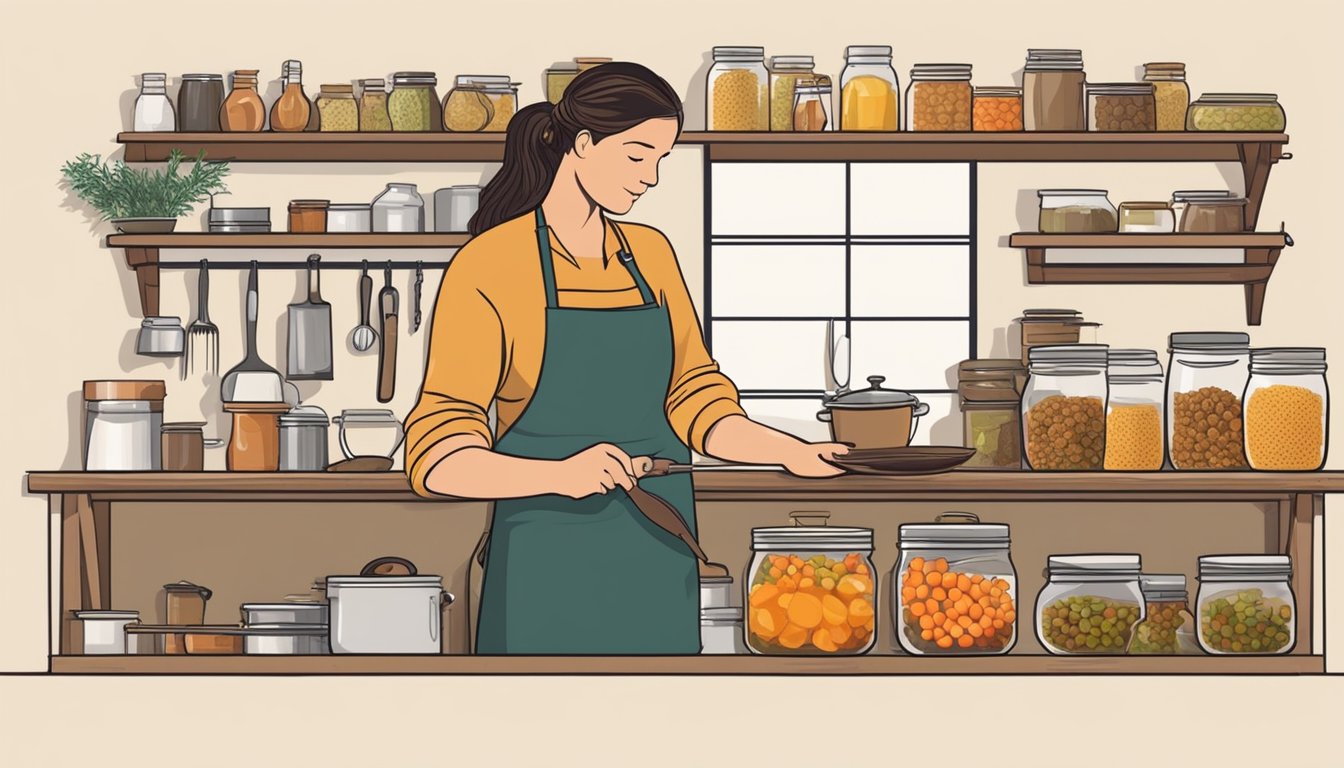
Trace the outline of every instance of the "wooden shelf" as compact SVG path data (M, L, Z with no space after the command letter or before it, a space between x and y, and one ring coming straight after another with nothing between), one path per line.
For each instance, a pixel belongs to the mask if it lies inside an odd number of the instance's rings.
M152 675L175 674L206 675L732 675L882 676L887 675L1315 675L1325 673L1324 657L1314 655L1243 657L1069 657L1011 654L999 657L947 658L896 656L872 656L824 658L796 658L753 656L588 657L486 656L451 655L425 656L58 656L51 659L51 672L65 674Z
M1028 284L1235 284L1244 286L1247 323L1252 326L1261 324L1266 287L1284 247L1292 245L1291 237L1284 233L1245 232L1220 234L1189 233L1159 234L1112 233L1088 234L1017 233L1010 236L1009 247L1026 249ZM1173 261L1156 261L1141 263L1049 263L1045 257L1050 249L1126 250L1141 251L1147 249L1236 249L1242 251L1243 261L1239 263L1189 263Z

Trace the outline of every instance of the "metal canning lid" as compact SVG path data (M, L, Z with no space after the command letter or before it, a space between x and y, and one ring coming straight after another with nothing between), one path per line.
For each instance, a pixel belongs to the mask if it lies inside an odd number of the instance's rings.
M973 93L974 97L1002 98L1021 97L1023 94L1023 89L1019 87L1007 86L981 86L974 88Z
M1057 196L1106 196L1109 191L1098 189L1041 189L1037 191L1038 197ZM1055 311L1053 310L1039 310L1042 311ZM1066 310L1071 312L1074 310Z
M1140 574L1140 588L1146 600L1179 599L1183 600L1187 598L1187 582L1184 574Z
M391 409L345 409L337 418L341 423L353 425L368 424L380 424L400 423Z
M1248 333L1240 332L1176 332L1169 336L1169 352L1181 351L1186 352L1228 353L1247 354L1250 348L1250 337Z
M1325 348L1313 347L1276 347L1251 349L1250 366L1251 373L1280 374L1294 375L1324 373L1327 369Z
M760 46L716 46L712 48L712 55L714 59L758 59L763 61L765 49Z
M223 76L219 74L199 73L192 73L188 74L184 74L180 77L183 82L194 81L198 82L207 81L218 81L222 82Z
M718 608L705 608L700 610L700 620L702 624L709 623L741 623L744 618L744 610L740 607L722 607Z
M910 77L927 80L970 80L972 73L972 65L956 63L927 63L923 64L915 64L910 71Z
M912 394L903 391L883 388L881 384L886 380L883 376L869 376L870 387L851 391L826 401L824 405L828 407L847 409L879 408L897 406L915 406L921 401Z
M1170 203L1163 201L1128 201L1122 203L1119 207L1121 211L1130 210L1170 210Z
M1160 365L1158 355L1155 350L1143 349L1108 349L1107 354L1108 365L1116 365L1127 366Z
M301 406L279 416L278 421L281 426L291 425L300 426L318 425L325 426L330 422L324 410L316 406Z
M1154 86L1150 83L1088 83L1087 88L1088 94L1105 95L1148 95L1154 93Z
M777 67L796 68L812 68L815 64L814 57L809 55L781 55L770 57L770 64L771 68Z
M1131 575L1137 578L1141 568L1141 559L1139 554L1090 554L1086 555L1053 555L1048 558L1047 567L1050 575Z
M1068 344L1064 345L1034 346L1028 350L1029 360L1033 365L1037 363L1074 363L1106 365L1109 346L1102 344Z
M1200 102L1222 104L1241 103L1272 104L1277 103L1278 95L1271 93L1204 93L1196 100Z
M393 83L394 87L398 85L437 85L437 79L436 74L432 72L411 72L396 72L393 76Z
M121 619L132 620L137 620L141 617L139 611L131 610L83 610L74 612L75 617L82 620L117 620Z
M1290 558L1284 555L1211 555L1198 557L1199 580L1255 580L1255 577L1282 577L1291 576L1292 566Z
M985 548L1006 549L1010 542L1010 527L1005 524L982 523L978 522L942 522L907 524L899 526L898 545L900 549L926 549L937 546L945 546L951 548Z
M1232 198L1236 196L1229 190L1178 190L1173 192L1172 197L1174 201L1181 201Z
M386 84L384 79L380 78L371 78L369 79L362 79L358 81L360 88L366 90L385 90Z
M845 54L846 58L855 57L891 57L893 49L890 45L852 45L846 47Z
M871 552L873 548L873 529L863 528L816 526L791 526L791 527L752 528L752 551L796 552L815 551L860 551Z

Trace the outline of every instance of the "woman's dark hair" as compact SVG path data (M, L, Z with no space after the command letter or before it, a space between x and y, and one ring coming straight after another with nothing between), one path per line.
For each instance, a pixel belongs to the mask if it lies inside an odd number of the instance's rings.
M676 118L680 129L683 118L681 101L675 90L661 77L645 66L629 62L611 62L581 72L567 87L558 105L543 102L530 105L518 111L509 122L502 168L482 190L479 209L469 222L469 231L474 236L537 207L548 192L564 154L571 149L578 133L587 129L595 143L654 118Z

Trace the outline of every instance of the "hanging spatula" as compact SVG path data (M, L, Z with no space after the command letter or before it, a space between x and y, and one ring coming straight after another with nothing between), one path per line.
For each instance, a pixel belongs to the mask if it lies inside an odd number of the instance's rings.
M221 399L225 402L282 402L284 398L282 377L278 371L261 360L256 349L258 306L257 274L258 268L255 259L251 264L248 281L246 300L246 353L244 359L225 374L221 384Z

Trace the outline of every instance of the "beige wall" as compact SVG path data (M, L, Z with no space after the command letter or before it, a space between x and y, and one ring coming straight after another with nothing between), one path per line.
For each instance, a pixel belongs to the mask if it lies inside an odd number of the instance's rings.
M113 135L127 123L135 73L258 69L272 81L283 58L301 58L309 86L400 69L506 72L525 79L524 99L540 99L540 69L570 55L609 55L649 64L690 96L691 125L700 124L704 52L716 43L760 43L772 53L814 53L822 70L838 75L846 43L891 42L899 71L918 61L970 60L982 85L1006 83L1029 46L1082 47L1093 80L1126 80L1144 60L1186 60L1194 91L1278 91L1287 107L1294 159L1275 168L1261 217L1263 229L1285 221L1295 240L1269 287L1264 326L1253 330L1256 344L1320 344L1344 355L1335 309L1344 266L1335 252L1342 102L1329 92L1328 74L1338 70L1337 11L1325 2L1168 3L1124 13L1047 3L897 4L849 1L820 6L805 2L647 4L593 0L581 4L403 2L392 4L240 2L202 7L165 2L91 3L60 1L3 5L4 164L0 169L9 275L6 310L13 356L0 470L12 491L0 520L1 669L43 669L47 644L47 522L44 500L21 494L24 470L77 467L78 385L85 378L139 376L169 380L168 419L190 419L203 412L220 429L214 390L131 353L139 311L123 256L98 247L104 232L57 185L59 164L80 152L114 153ZM501 764L592 763L623 765L704 763L714 759L881 756L955 761L959 748L910 737L901 719L940 701L995 714L994 742L1029 765L1069 764L1038 749L1035 734L1077 734L1098 724L1103 700L1128 711L1170 716L1176 727L1128 733L1127 744L1153 744L1161 763L1234 721L1266 734L1239 745L1239 760L1288 756L1321 765L1343 690L1338 679L693 679L64 679L0 678L0 751L26 766L84 762L83 748L117 744L109 765L197 750L217 765L249 743L267 744L269 755L306 758L283 734L316 734L309 747L333 765L383 757L415 765L488 755L496 747L521 753ZM1173 189L1240 183L1236 166L985 165L980 168L980 353L1002 353L1001 327L1025 306L1071 306L1104 323L1102 342L1159 348L1171 329L1242 328L1244 310L1239 287L1025 287L1022 255L1003 246L1003 238L1023 225L1022 190L1076 184L1110 188L1113 200L1163 198ZM233 204L269 204L278 215L290 197L368 200L390 179L412 180L426 190L480 178L481 167L325 165L239 165L230 180ZM696 149L680 149L663 166L663 181L634 214L671 235L693 290L701 277L700 159ZM329 410L373 405L374 358L342 355L337 382L304 386L305 397ZM219 274L213 294L225 368L240 358L240 274ZM263 356L274 361L284 305L300 296L295 276L266 272L261 288ZM324 279L339 334L354 327L354 273ZM409 337L400 364L399 413L411 406L424 334ZM185 315L194 282L183 272L164 276L164 312ZM1225 720L1210 703L1243 699L1270 703ZM1344 616L1344 583L1335 567L1328 603ZM208 716L184 729L163 725L170 712ZM1132 752L1113 750L1088 764L1130 765ZM808 712L806 732L766 701ZM396 733L349 746L342 735ZM1344 552L1344 536L1333 534L1325 549ZM400 273L398 287L409 302L409 275ZM431 300L437 283L430 272L424 289Z

